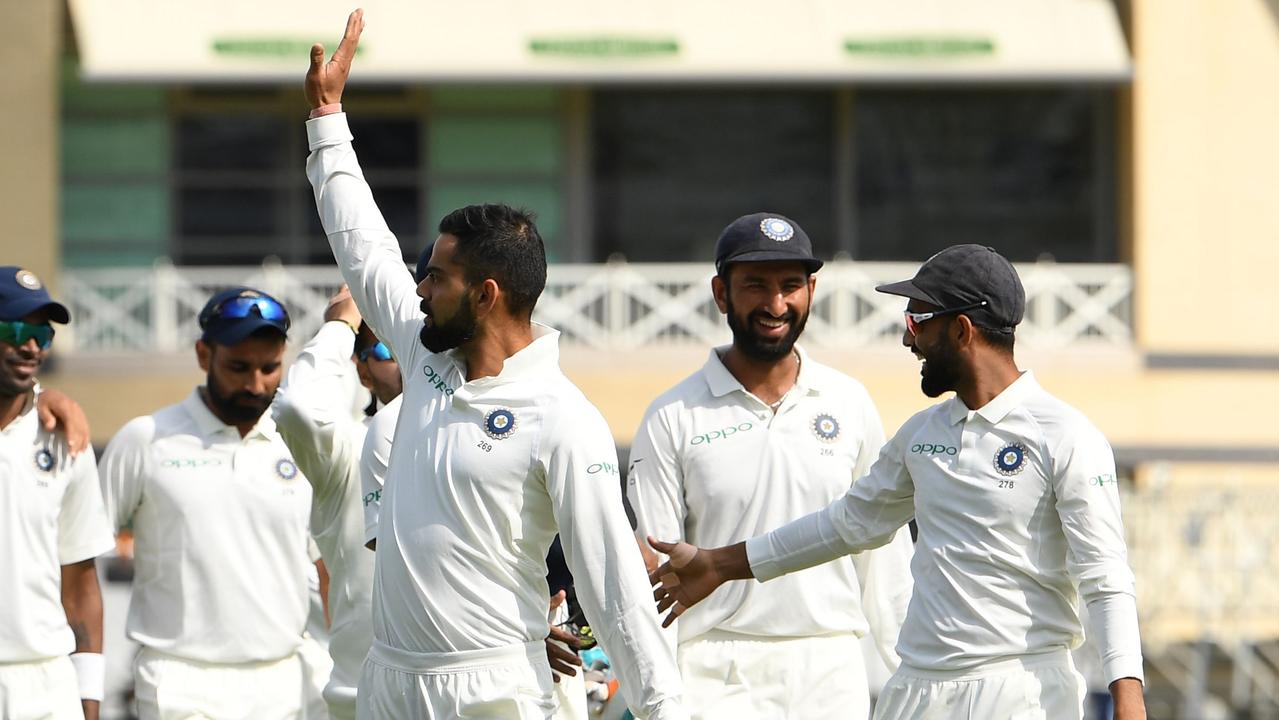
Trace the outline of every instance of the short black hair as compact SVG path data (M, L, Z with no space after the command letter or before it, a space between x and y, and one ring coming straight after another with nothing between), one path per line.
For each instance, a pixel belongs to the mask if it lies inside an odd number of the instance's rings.
M501 204L482 204L463 207L449 213L440 222L438 232L456 237L458 241L456 259L465 269L466 282L473 285L490 278L494 279L507 297L509 310L515 315L529 317L545 286L547 265L544 244L535 224L533 212Z
M973 326L986 343L996 350L1008 355L1012 355L1014 350L1015 336L1013 332L1000 330L977 325Z

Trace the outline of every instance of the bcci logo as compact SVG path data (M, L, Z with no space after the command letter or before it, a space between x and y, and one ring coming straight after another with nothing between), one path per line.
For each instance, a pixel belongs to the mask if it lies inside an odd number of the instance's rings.
M760 224L761 231L764 235L777 242L785 242L792 238L794 234L794 230L790 223L782 219L771 217L762 220Z
M37 450L33 458L36 468L43 472L49 472L53 469L54 463L54 458L51 452L46 448L42 448Z
M514 414L508 409L499 408L489 412L485 417L483 425L487 435L496 440L506 439L515 431L517 424Z
M833 416L824 413L818 415L812 420L811 429L818 439L827 442L834 442L838 437L840 433L840 427L838 422Z
M1014 442L1000 449L994 458L995 469L1002 475L1011 476L1020 473L1024 467L1026 448L1019 443Z
M294 462L286 458L282 458L275 463L275 473L282 479L287 481L292 480L298 475L298 469Z

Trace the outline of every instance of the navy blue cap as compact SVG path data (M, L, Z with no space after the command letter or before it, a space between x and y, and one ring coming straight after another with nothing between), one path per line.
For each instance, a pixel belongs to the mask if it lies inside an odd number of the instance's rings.
M283 337L287 337L290 321L287 311L279 301L262 291L246 287L233 287L220 291L212 296L201 311L198 318L200 326L203 331L202 340L228 346L236 345L263 328L274 329Z
M416 281L420 283L424 278L425 274L434 246L434 241L426 246L420 254L416 262L414 277Z
M1025 291L1016 271L1009 261L992 248L974 244L962 244L948 247L925 261L913 279L877 286L876 291L919 300L946 309L958 308L985 302L984 306L964 312L976 325L1009 333L1023 320L1025 308Z
M66 324L70 319L69 312L65 306L52 300L43 284L35 274L18 266L0 266L0 320L18 320L41 309L47 309L51 321Z
M798 224L782 215L775 213L755 213L740 217L725 228L717 240L715 262L717 272L723 273L728 263L745 262L801 262L809 273L815 272L823 266L822 261L814 257L810 239Z

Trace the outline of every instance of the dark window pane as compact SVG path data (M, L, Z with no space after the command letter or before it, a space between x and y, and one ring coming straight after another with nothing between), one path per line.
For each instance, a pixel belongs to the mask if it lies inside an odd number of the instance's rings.
M387 118L350 116L349 120L354 140L353 144L361 165L366 171L380 169L413 169L418 167L421 142L419 122L412 118Z
M285 118L259 115L192 115L182 117L178 124L178 170L280 170L286 165L290 138L288 122Z
M397 236L403 249L405 258L416 260L418 251L426 241L421 223L421 207L418 189L414 187L387 185L372 183L374 198L392 232ZM302 211L306 219L305 226L308 234L316 239L317 246L322 250L325 245L325 235L312 200L313 196L308 185ZM332 261L331 254L320 252L317 257L326 264ZM434 231L434 226L429 230Z
M276 232L276 213L281 192L267 188L247 188L237 189L186 187L179 194L179 232L186 239L204 237L249 236L267 236ZM273 251L265 247L261 249L264 255Z
M819 255L828 256L834 246L832 200L833 159L832 98L830 92L728 91L622 91L601 91L594 95L596 239L594 255L598 261L617 251L633 261L711 261L717 235L734 218L751 212L770 211L786 214L801 224L810 236Z
M1050 255L1059 261L1104 262L1116 260L1113 98L1111 91L1084 89L1052 90L868 90L857 93L854 104L856 148L856 258L874 260L920 260L950 244L971 242L993 246L1015 261L1027 261Z

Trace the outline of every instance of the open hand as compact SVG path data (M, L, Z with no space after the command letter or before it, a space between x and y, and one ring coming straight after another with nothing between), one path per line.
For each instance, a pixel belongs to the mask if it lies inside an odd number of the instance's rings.
M647 541L657 552L668 556L668 560L651 572L649 578L655 587L654 596L659 614L670 609L670 613L663 619L663 627L667 627L690 607L705 598L729 578L721 577L717 570L713 550L702 549L685 542L671 543L659 541L650 536Z
M310 67L307 73L304 85L306 98L313 109L327 105L339 103L346 83L364 25L362 9L357 9L349 16L344 34L337 49L330 60L325 64L325 53L323 45L319 43L313 45L310 52Z

